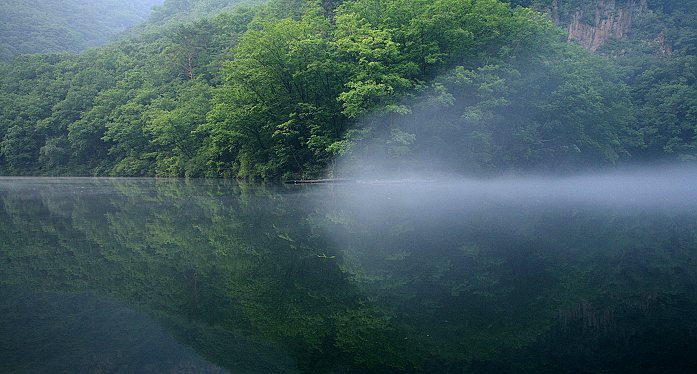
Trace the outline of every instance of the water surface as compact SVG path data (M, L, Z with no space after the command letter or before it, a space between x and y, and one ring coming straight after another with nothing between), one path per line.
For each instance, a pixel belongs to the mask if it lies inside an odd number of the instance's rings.
M695 372L697 368L697 190L697 170L677 169L654 172L632 172L568 178L519 178L409 183L364 183L330 186L241 185L227 181L130 179L0 178L0 372L52 373L57 372L365 373L648 372Z

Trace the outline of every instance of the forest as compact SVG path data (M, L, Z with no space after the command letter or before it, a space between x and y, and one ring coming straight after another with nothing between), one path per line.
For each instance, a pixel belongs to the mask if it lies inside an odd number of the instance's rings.
M148 19L151 7L158 4L163 0L93 0L86 2L75 0L4 0L0 5L0 61L9 62L17 54L55 53L60 52L78 52L105 44L122 32Z
M562 172L596 167L674 160L688 162L697 159L697 0L594 1L406 0L272 0L267 2L168 0L154 10L150 20L107 45L78 54L20 54L0 67L0 175L212 177L247 179L273 179L339 176L338 163L354 161L358 168L381 170L379 164L362 161L367 153L393 171L435 166L456 173L485 174L535 170ZM629 9L635 19L620 37L610 37L594 52L571 40L574 22L582 31L593 25L593 9L607 2L618 12Z

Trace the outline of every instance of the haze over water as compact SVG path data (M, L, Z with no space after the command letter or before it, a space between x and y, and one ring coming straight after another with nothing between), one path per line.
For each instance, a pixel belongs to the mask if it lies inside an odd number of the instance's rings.
M697 188L697 167L677 166L605 172L567 177L528 176L487 179L457 179L412 183L365 182L354 184L312 186L248 185L206 180L0 178L0 340L0 372L329 372L333 373L446 372L693 372L697 365Z

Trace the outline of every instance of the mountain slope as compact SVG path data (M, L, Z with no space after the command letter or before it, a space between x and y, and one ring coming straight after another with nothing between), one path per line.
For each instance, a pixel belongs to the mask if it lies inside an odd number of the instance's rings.
M0 61L6 61L18 54L26 54L60 52L77 52L104 44L117 34L148 18L151 8L163 0L96 0L92 1L68 0L4 0L0 5Z
M530 7L549 13L554 22L568 32L568 41L577 43L590 50L609 55L625 54L632 52L670 55L675 52L694 54L697 50L697 0L684 0L678 1L662 0L521 0L517 4Z
M257 4L266 0L165 0L163 4L155 8L150 19L150 24L177 23L194 20L215 15L217 13L231 10L235 7L243 3L248 4Z
M218 13L237 1L166 1L156 12L146 31L78 56L26 56L0 67L0 174L159 176L265 178L308 177L332 174L337 158L352 161L360 168L372 168L380 175L421 166L460 173L496 173L523 170L567 171L641 161L697 159L697 119L696 60L690 39L695 30L684 8L655 0L627 30L626 37L608 38L595 54L573 45L547 15L533 11L557 3L559 24L574 18L572 4L557 0L511 3L494 0L365 0L329 1L277 0ZM650 42L662 30L672 53L663 53ZM218 15L195 19L209 11Z

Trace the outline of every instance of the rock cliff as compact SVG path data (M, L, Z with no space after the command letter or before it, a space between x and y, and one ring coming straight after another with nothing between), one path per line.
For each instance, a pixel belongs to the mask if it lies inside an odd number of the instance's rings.
M574 6L568 2L579 3L578 1L562 0L552 0L550 8L550 15L557 24L567 24L568 38L569 42L575 42L592 51L596 51L609 39L613 37L620 38L624 37L638 18L648 10L646 0L627 0L623 1L611 0L593 0L582 6ZM560 21L562 10L572 8L568 13L565 21Z

